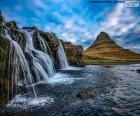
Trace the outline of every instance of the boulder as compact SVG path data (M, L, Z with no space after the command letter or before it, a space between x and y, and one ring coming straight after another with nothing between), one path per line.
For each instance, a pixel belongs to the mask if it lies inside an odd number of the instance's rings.
M84 99L94 98L95 96L95 92L93 88L85 88L87 89L82 89L76 96L77 98Z
M140 69L137 69L136 72L140 74Z

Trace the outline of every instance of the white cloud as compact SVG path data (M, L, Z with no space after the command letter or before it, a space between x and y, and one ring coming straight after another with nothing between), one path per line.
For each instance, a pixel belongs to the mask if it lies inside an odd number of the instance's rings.
M126 8L124 4L117 4L113 11L108 15L107 16L107 17L104 22L100 24L99 28L97 29L95 35L94 34L95 38L101 31L105 31L106 32L110 34L108 35L115 36L121 36L126 34L132 29L136 26L137 22L135 21L133 21L137 18L133 15L135 14L132 14L129 8ZM121 43L125 41L121 39L123 38L115 38L118 40L116 40L119 44L123 44L124 43Z
M47 10L48 5L43 1L45 0L34 0L33 2L34 6L42 9Z
M73 20L69 20L64 23L64 27L67 29L71 29L73 25Z

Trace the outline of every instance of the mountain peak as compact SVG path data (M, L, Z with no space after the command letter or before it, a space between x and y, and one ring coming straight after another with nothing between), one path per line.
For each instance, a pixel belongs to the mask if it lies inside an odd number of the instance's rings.
M98 34L96 39L93 43L88 49L94 48L98 48L96 47L100 48L102 45L102 48L104 44L104 47L108 47L108 45L117 45L115 46L119 47L110 37L106 32L100 32L100 34Z
M106 32L100 32L100 33L97 37L95 41L93 43L88 49L84 51L84 60L85 64L104 63L108 63L123 62L127 62L140 61L140 54L135 53L127 49L125 49L116 44Z

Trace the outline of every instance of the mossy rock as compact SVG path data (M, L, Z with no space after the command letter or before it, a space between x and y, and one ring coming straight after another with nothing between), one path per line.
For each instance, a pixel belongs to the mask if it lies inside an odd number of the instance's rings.
M8 40L0 36L0 93L4 93L2 94L0 94L0 98L1 102L0 103L0 107L3 107L7 102L9 96L9 92L8 92L10 88L9 86L10 84L9 80L10 81L9 79L8 81L8 64L9 66L8 62L9 64L8 60L9 62L9 58L10 42Z

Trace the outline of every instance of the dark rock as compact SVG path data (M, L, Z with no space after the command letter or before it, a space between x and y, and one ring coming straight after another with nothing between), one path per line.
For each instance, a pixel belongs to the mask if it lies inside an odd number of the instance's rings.
M140 69L137 69L136 72L140 74Z
M33 26L31 27L22 27L22 29L33 30L38 30L37 27Z
M0 10L0 22L3 22L4 21L4 17L3 19L2 15Z
M104 66L107 68L111 68L111 66L109 65Z
M9 92L11 89L10 90L11 86L9 85L11 85L10 80L10 76L8 75L12 72L9 71L10 67L9 62L8 63L9 59L10 55L9 57L10 46L10 42L4 38L0 36L0 94L1 92L0 97L0 111L8 101L7 97L8 98L10 94Z
M9 21L11 22L6 22L6 26L12 29L18 29L18 28L15 21Z
M76 96L77 98L84 99L94 98L95 96L95 90L94 92L93 88L88 88L81 90Z

